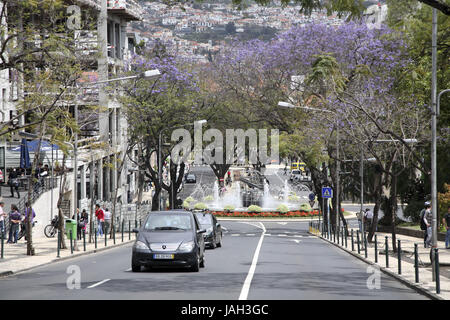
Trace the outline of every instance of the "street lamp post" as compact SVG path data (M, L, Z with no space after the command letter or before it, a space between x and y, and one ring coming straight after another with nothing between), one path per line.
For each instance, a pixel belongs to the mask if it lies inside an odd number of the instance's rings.
M314 108L302 106L297 106L287 102L278 101L278 106L292 108L299 108L309 110L322 112L326 112L334 114L336 123L336 193L336 208L335 227L337 227L337 230L340 230L340 225L339 212L340 208L339 204L340 204L339 198L340 196L339 192L340 186L340 171L339 148L339 126L337 113L333 111L325 109Z
M198 120L200 121L196 121L192 124L188 124L179 126L171 127L162 129L159 134L158 147L158 182L160 189L160 191L158 197L158 210L161 211L162 206L161 202L162 184L162 154L161 150L162 146L162 135L165 130L175 129L182 128L189 126L195 125L195 123L202 124L207 122L207 120ZM172 200L171 209L173 209L173 205L174 201L173 196L173 185L171 188L172 196Z

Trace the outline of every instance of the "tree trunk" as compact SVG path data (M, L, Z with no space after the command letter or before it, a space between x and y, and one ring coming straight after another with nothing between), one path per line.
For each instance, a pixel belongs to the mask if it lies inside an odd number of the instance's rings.
M156 183L155 185L155 192L152 198L152 211L158 211L159 209L159 204L158 202L160 192L161 194L161 189Z
M396 220L395 222L397 203L397 175L394 175L392 179L391 193L390 198L390 209L392 217L391 216L392 230L392 239L394 251L395 252L397 251L396 242L397 244L396 237Z
M116 186L116 188L114 192L113 203L113 207L111 219L110 235L110 239L113 238L113 234L115 218L116 207L117 199L118 186ZM127 152L124 152L124 154L120 164L119 167L117 180L119 180L121 176L123 170L124 162L125 164L125 159L127 155ZM113 159L117 159L115 155Z
M66 156L64 153L62 161L62 169L63 171L61 176L60 189L58 201L57 205L59 218L59 223L58 228L59 232L61 235L61 249L67 249L67 248L64 237L64 217L61 206L62 206L64 186L66 182L66 170L64 165L66 160Z
M382 176L382 172L379 170L375 170L374 183L374 198L375 204L373 214L373 222L371 227L369 230L368 238L368 242L371 243L374 235L376 231L376 229L378 222L378 215L381 204L382 183L381 182Z

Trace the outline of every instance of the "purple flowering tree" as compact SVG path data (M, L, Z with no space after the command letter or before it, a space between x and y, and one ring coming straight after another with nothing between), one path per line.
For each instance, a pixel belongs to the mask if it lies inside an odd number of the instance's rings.
M160 43L156 43L151 47L144 50L143 55L133 57L129 64L130 69L135 73L147 70L157 69L161 72L161 76L155 80L140 79L125 89L125 94L121 99L125 109L128 127L129 144L139 151L137 157L130 155L130 159L139 166L139 203L142 198L142 190L144 183L153 183L155 190L152 203L152 210L157 210L159 196L163 189L168 191L170 204L175 204L177 192L182 182L185 167L184 162L178 165L168 160L173 145L167 146L163 143L161 154L163 168L170 172L170 181L159 183L158 170L159 135L164 129L163 142L170 139L170 128L188 125L199 118L201 111L201 105L198 99L199 88L198 88L195 75L182 65L188 65L168 53Z
M329 179L319 170L314 170L320 158L311 156L308 151L319 143L326 147L329 159L336 161L336 122L341 132L341 156L358 156L362 147L365 152L374 154L384 176L383 182L373 188L380 194L396 194L390 190L394 164L402 164L402 168L412 164L422 170L426 168L411 145L407 144L405 139L421 139L427 132L426 124L419 121L425 109L418 104L413 96L406 96L395 86L408 69L411 63L406 54L406 46L401 36L387 28L369 30L363 23L347 23L337 28L321 25L311 25L301 28L294 28L280 35L268 43L256 40L243 44L236 44L217 59L215 63L218 79L224 91L233 96L239 101L238 109L246 110L251 119L292 132L299 127L305 143L300 153L311 167L316 191ZM283 110L277 106L278 101L289 101L296 105L327 109L334 113L329 113ZM369 142L380 139L399 140L399 143L388 144L375 148L368 148ZM330 166L333 179L335 166ZM340 208L340 200L332 207Z

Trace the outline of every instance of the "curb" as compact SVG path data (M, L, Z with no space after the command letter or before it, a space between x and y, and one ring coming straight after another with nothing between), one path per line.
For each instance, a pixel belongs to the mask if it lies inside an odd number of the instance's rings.
M319 235L309 232L310 234L314 235L328 243L329 243L339 248L362 261L370 265L377 266L381 271L390 276L394 278L405 285L421 294L426 296L431 299L436 300L445 300L445 299L430 291L424 288L417 284L411 282L405 279L399 275L389 270L384 267L382 267L376 263L369 260L360 255L333 242Z
M51 264L68 260L99 252L105 251L109 249L112 249L123 246L130 243L134 241L135 240L128 240L128 241L114 245L95 249L90 251L75 253L72 255L60 258L55 258L52 260L48 262L27 268L14 271L9 270L9 271L0 272L0 278L6 277L14 274L18 274L24 272L34 269L50 265Z

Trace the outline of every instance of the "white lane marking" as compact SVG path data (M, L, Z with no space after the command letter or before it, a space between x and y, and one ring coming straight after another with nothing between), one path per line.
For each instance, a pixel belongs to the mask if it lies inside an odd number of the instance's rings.
M278 234L279 237L287 237L287 235L285 234Z
M230 235L235 237L237 236L240 236L240 234L232 234Z
M292 239L289 241L295 241L297 244L301 242L301 240Z
M288 223L286 222L276 222L281 225L285 225Z
M257 234L245 234L248 236L255 236Z
M130 269L125 270L125 272L128 272L132 270L132 268L128 268Z
M93 288L98 286L104 283L107 283L105 282L112 280L110 279L106 279L104 280L99 282L95 284L88 287L86 288Z
M228 229L222 226L222 230L227 231Z
M256 249L255 252L250 269L246 278L239 297L239 300L247 300L248 295L251 283L255 270L263 240L265 235L266 229L264 225L265 224L260 223L262 227L263 232L262 233Z

